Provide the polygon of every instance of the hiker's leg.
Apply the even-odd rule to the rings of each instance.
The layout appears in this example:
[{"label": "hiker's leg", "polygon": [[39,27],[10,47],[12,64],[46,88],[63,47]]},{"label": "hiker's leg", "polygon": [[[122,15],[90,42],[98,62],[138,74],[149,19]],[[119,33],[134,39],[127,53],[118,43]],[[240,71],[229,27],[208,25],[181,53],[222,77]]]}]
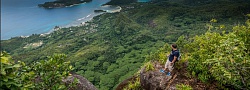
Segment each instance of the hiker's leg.
[{"label": "hiker's leg", "polygon": [[169,69],[168,69],[170,65],[170,63],[169,59],[168,59],[165,65],[164,71],[167,72],[169,72]]},{"label": "hiker's leg", "polygon": [[165,72],[168,66],[167,65],[167,61],[169,60],[167,60],[164,67],[164,70]]},{"label": "hiker's leg", "polygon": [[173,65],[174,67],[174,62],[171,66],[171,62],[169,60],[169,64],[168,67],[169,73],[170,71],[171,73],[174,68]]}]

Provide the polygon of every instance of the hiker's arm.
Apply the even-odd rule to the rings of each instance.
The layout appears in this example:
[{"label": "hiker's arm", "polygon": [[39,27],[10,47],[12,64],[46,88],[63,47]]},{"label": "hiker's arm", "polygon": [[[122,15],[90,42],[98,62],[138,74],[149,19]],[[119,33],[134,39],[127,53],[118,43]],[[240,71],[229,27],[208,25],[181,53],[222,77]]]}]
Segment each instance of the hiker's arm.
[{"label": "hiker's arm", "polygon": [[177,57],[175,55],[174,58],[172,62],[170,63],[173,64],[177,59]]},{"label": "hiker's arm", "polygon": [[169,54],[165,56],[169,57],[171,55]]}]

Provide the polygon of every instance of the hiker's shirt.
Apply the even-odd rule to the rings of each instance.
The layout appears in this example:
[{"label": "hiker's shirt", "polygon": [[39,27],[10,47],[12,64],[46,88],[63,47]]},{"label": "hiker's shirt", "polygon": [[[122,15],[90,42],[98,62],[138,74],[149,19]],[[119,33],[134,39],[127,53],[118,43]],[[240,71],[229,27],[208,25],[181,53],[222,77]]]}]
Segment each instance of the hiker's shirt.
[{"label": "hiker's shirt", "polygon": [[171,52],[169,56],[169,61],[172,62],[174,58],[175,55],[178,59],[179,55],[179,51],[177,50],[171,50]]}]

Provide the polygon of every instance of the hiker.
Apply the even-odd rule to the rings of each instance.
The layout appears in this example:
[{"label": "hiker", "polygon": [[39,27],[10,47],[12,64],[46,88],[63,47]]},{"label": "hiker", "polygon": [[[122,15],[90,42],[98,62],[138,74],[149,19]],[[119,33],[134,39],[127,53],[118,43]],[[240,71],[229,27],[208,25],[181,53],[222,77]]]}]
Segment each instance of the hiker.
[{"label": "hiker", "polygon": [[170,55],[168,57],[167,61],[166,61],[164,70],[160,70],[160,71],[165,73],[166,71],[169,73],[166,73],[168,77],[169,76],[171,75],[171,71],[175,68],[174,67],[173,68],[174,64],[177,60],[180,55],[178,48],[177,50],[177,45],[176,44],[172,44],[171,47],[172,49]]}]

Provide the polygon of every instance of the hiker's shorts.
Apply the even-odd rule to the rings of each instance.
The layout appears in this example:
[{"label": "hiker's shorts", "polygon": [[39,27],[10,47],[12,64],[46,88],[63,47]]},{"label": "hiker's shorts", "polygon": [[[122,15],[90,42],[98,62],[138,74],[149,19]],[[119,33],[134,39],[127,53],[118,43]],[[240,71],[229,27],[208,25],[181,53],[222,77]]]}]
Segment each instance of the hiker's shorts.
[{"label": "hiker's shorts", "polygon": [[174,66],[173,68],[174,64],[171,65],[171,62],[169,60],[169,58],[165,64],[165,68],[169,68],[168,69],[170,73],[174,68]]}]

